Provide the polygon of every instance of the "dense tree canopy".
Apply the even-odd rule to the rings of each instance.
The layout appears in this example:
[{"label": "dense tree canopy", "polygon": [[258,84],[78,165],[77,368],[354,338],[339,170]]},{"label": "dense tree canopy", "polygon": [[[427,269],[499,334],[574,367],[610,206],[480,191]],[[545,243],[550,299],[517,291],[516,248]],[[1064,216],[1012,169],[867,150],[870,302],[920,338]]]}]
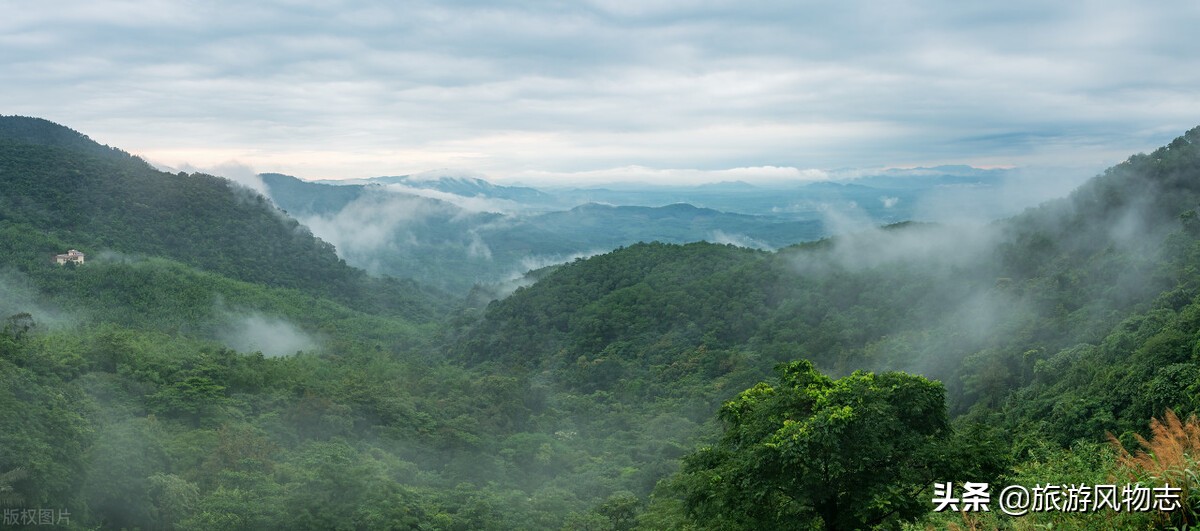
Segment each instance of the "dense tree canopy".
[{"label": "dense tree canopy", "polygon": [[705,447],[686,457],[680,481],[689,513],[706,526],[725,529],[860,529],[917,516],[927,510],[919,495],[936,480],[947,478],[947,451],[951,433],[944,403],[944,390],[938,383],[903,373],[857,373],[835,380],[819,373],[805,360],[778,366],[777,384],[759,383],[722,407],[719,416],[726,428],[717,446]]}]

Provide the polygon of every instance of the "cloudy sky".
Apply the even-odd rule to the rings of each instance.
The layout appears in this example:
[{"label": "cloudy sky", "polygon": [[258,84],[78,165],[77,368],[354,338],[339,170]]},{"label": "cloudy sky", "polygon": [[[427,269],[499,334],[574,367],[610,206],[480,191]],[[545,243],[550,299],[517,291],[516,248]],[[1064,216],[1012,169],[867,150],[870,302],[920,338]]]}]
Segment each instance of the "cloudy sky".
[{"label": "cloudy sky", "polygon": [[205,167],[232,162],[313,179],[394,175],[441,168],[478,172],[500,181],[659,179],[810,178],[822,170],[955,164],[1098,169],[1164,143],[1200,122],[1200,56],[1194,35],[1200,24],[1200,2],[1009,1],[1001,2],[762,2],[642,0],[447,2],[58,0],[51,2],[4,2],[0,26],[0,113],[46,117],[162,165]]}]

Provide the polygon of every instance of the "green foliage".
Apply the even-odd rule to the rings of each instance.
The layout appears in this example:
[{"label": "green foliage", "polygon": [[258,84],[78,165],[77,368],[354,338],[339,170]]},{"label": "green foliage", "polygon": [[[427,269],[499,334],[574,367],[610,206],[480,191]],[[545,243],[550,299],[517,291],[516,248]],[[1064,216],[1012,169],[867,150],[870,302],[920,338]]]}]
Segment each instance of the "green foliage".
[{"label": "green foliage", "polygon": [[944,459],[950,436],[942,386],[923,378],[902,373],[859,373],[833,380],[817,372],[806,360],[779,366],[777,385],[760,383],[724,406],[719,415],[727,427],[717,446],[703,448],[685,458],[679,484],[690,514],[705,526],[724,529],[858,529],[915,518],[926,510],[927,501],[920,497],[936,479],[957,476]]},{"label": "green foliage", "polygon": [[194,425],[198,425],[202,419],[209,417],[217,412],[226,401],[225,392],[225,387],[214,383],[210,378],[202,376],[189,376],[183,380],[169,385],[147,399],[152,410],[161,414],[181,416],[190,420]]},{"label": "green foliage", "polygon": [[80,481],[86,462],[84,453],[94,439],[89,404],[80,388],[63,378],[63,373],[70,374],[73,368],[59,354],[39,348],[38,338],[6,330],[0,333],[0,469],[5,473],[4,494],[11,500],[21,500],[26,504],[43,506],[57,501],[77,501]]}]

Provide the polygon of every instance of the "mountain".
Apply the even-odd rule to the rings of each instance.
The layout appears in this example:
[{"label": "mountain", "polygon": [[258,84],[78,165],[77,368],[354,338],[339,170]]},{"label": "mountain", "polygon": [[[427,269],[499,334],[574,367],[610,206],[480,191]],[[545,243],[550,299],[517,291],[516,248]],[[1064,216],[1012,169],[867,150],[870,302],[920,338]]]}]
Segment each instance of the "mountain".
[{"label": "mountain", "polygon": [[[552,365],[581,356],[595,356],[623,366],[621,382],[633,382],[652,373],[650,348],[663,350],[664,341],[685,350],[707,345],[710,349],[755,345],[761,351],[806,356],[834,374],[862,367],[915,370],[946,381],[961,412],[979,399],[964,381],[962,360],[999,352],[1056,351],[1082,341],[1098,341],[1127,314],[1177,283],[1181,249],[1190,245],[1179,218],[1200,206],[1200,167],[1195,161],[1197,129],[1156,153],[1136,156],[1082,186],[1070,196],[980,228],[932,224],[906,224],[847,233],[762,256],[718,247],[638,245],[565,266],[490,308],[474,338],[464,343],[462,357],[477,362],[506,360],[503,353],[521,353],[521,364]],[[676,204],[670,213],[701,218],[713,212]],[[580,215],[617,208],[590,204],[571,212]],[[1002,389],[1017,386],[1019,372],[1015,367]],[[597,352],[603,346],[620,344],[621,350]],[[522,337],[520,346],[509,347],[503,342]],[[617,281],[614,270],[632,275]],[[564,308],[557,300],[575,301]]]},{"label": "mountain", "polygon": [[[36,118],[0,117],[0,495],[3,506],[56,507],[57,522],[82,528],[202,529],[335,528],[339,519],[358,527],[393,528],[433,522],[479,529],[467,506],[423,485],[403,484],[370,463],[374,456],[388,455],[395,472],[420,459],[423,477],[440,483],[442,467],[472,469],[442,452],[477,437],[468,430],[491,430],[498,411],[470,413],[472,400],[503,404],[511,382],[442,365],[428,349],[453,299],[405,281],[372,277],[341,262],[330,247],[258,195],[214,175],[162,173],[122,151],[104,147],[67,128]],[[87,253],[85,264],[56,265],[52,256],[72,247]],[[220,500],[235,491],[251,497],[229,504]],[[444,480],[456,485],[471,478],[450,473]],[[334,491],[341,501],[316,501]]]},{"label": "mountain", "polygon": [[[410,277],[447,291],[462,293],[478,284],[507,284],[528,269],[643,241],[673,242],[708,241],[758,248],[776,248],[845,231],[909,220],[986,222],[1018,211],[1042,198],[1041,185],[1021,185],[1008,170],[988,170],[962,166],[896,170],[834,181],[753,185],[739,181],[695,186],[628,184],[611,187],[540,190],[495,185],[477,177],[436,172],[407,176],[308,183],[282,176],[264,175],[276,203],[302,220],[324,240],[332,242],[348,263],[378,273]],[[698,209],[690,212],[672,210],[685,203]]]},{"label": "mountain", "polygon": [[[1148,425],[1160,417],[1154,447],[1184,444],[1168,440],[1168,420],[1200,412],[1195,376],[1200,375],[1200,275],[1200,131],[1197,127],[1154,153],[1134,155],[1063,198],[983,227],[907,223],[850,233],[769,253],[699,243],[686,245],[639,244],[561,266],[482,312],[479,323],[462,333],[453,353],[463,363],[492,370],[519,370],[579,396],[603,396],[611,411],[626,411],[648,422],[662,411],[646,404],[669,404],[694,423],[701,419],[685,412],[714,408],[743,388],[742,401],[757,400],[766,367],[803,357],[833,376],[860,370],[904,370],[940,379],[959,429],[1018,470],[1030,466],[1074,479],[1126,473],[1130,457],[1080,461],[1083,456],[1110,455],[1112,433],[1128,448],[1152,449]],[[643,517],[663,528],[702,524],[690,519],[682,495],[722,478],[683,474],[661,483]],[[1194,453],[1173,461],[1169,474],[1195,473]],[[694,465],[716,458],[705,445],[683,461]],[[1153,526],[1177,525],[1193,513],[1160,517]],[[928,518],[932,528],[963,524],[945,515]],[[1109,525],[1078,515],[1071,527]],[[766,460],[775,445],[745,447]],[[739,421],[738,410],[722,410],[724,425]],[[1049,476],[1011,473],[1029,483]],[[1122,525],[1150,526],[1146,518]]]},{"label": "mountain", "polygon": [[[355,185],[336,185],[302,181],[294,177],[263,173],[262,178],[273,201],[324,240],[333,244],[339,255],[349,263],[375,273],[416,279],[424,284],[459,293],[466,293],[475,283],[501,281],[519,267],[522,249],[508,250],[492,247],[482,238],[490,228],[510,224],[509,217],[497,213],[468,211],[448,201],[398,191],[379,184]],[[559,252],[550,239],[541,239],[541,248]],[[519,238],[537,238],[536,233],[524,233]]]},{"label": "mountain", "polygon": [[[298,222],[274,208],[267,199],[224,178],[201,174],[167,174],[124,152],[99,145],[78,132],[41,119],[21,117],[0,117],[0,223],[6,232],[36,231],[95,257],[106,253],[164,257],[234,279],[278,287],[307,290],[356,306],[394,311],[414,319],[428,319],[437,312],[437,299],[410,282],[374,279],[342,262],[329,244],[316,238]],[[35,245],[6,247],[3,263],[26,271],[40,267],[54,254],[67,251],[43,241]]]}]

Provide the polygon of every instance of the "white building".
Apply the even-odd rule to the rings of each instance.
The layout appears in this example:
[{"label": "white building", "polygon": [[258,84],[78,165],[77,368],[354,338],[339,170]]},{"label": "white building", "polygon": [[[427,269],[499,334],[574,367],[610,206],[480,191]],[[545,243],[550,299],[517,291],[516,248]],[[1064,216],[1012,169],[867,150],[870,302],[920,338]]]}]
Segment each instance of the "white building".
[{"label": "white building", "polygon": [[85,261],[85,254],[73,249],[64,254],[58,254],[55,258],[57,264],[62,265],[68,262],[73,262],[77,264],[83,264]]}]

